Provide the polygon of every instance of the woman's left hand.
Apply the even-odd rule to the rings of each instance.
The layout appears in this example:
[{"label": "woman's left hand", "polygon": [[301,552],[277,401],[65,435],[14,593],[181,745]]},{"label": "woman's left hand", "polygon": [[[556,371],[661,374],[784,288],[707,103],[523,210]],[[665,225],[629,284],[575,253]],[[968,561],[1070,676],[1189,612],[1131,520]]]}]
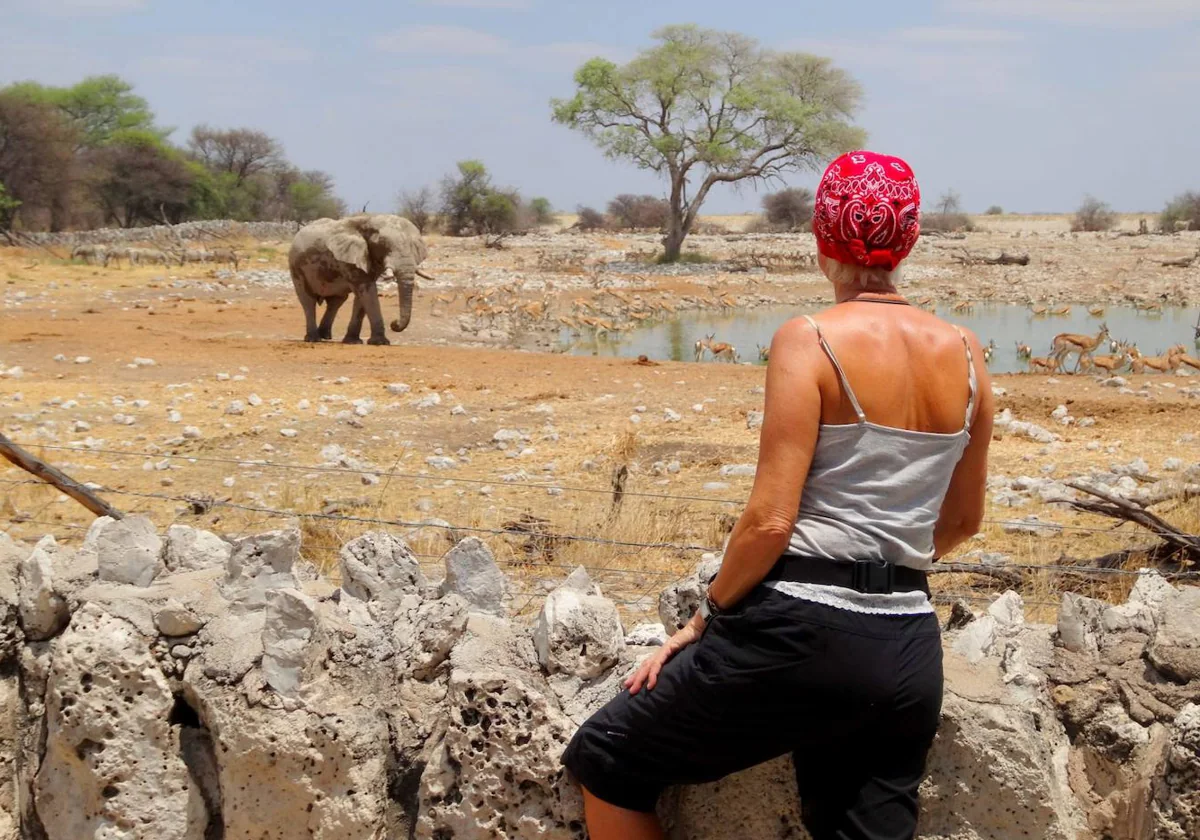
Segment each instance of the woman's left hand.
[{"label": "woman's left hand", "polygon": [[680,651],[689,645],[699,640],[706,624],[697,612],[687,624],[673,635],[660,649],[647,659],[642,664],[624,683],[631,695],[635,695],[645,686],[647,690],[653,690],[657,683],[658,676],[664,665]]}]

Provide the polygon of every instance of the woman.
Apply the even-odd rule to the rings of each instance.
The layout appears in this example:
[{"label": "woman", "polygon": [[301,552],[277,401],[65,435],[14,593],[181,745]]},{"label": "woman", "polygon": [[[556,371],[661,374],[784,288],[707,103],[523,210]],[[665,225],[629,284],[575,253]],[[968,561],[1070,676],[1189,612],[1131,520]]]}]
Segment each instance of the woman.
[{"label": "woman", "polygon": [[649,840],[663,836],[653,812],[658,796],[666,786],[710,781],[793,751],[805,824],[815,840],[889,840],[914,836],[924,761],[939,722],[942,688],[941,642],[925,574],[932,562],[977,532],[983,515],[987,456],[993,411],[990,383],[978,339],[905,302],[896,289],[900,263],[914,247],[919,233],[919,188],[908,165],[899,159],[861,150],[832,162],[817,191],[814,221],[820,266],[834,287],[836,305],[816,318],[799,318],[782,326],[771,343],[758,468],[752,493],[726,548],[723,564],[697,614],[625,682],[626,690],[580,727],[563,761],[583,787],[591,840]]}]

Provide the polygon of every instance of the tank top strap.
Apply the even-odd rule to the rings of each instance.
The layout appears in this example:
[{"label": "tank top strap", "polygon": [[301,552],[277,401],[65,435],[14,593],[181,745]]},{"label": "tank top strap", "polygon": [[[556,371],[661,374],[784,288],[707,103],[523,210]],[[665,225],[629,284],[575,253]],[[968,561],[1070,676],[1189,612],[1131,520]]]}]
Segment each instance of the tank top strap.
[{"label": "tank top strap", "polygon": [[830,360],[839,378],[840,383],[851,403],[860,424],[866,423],[866,417],[845,373],[831,347],[826,340],[817,322],[810,316],[804,315],[805,320],[812,326],[816,333],[821,347]]},{"label": "tank top strap", "polygon": [[977,399],[978,382],[973,359],[973,353],[968,340],[962,329],[956,326],[955,328],[958,332],[965,348],[968,367],[969,398],[966,410],[964,429],[969,429],[972,423],[975,403]]}]

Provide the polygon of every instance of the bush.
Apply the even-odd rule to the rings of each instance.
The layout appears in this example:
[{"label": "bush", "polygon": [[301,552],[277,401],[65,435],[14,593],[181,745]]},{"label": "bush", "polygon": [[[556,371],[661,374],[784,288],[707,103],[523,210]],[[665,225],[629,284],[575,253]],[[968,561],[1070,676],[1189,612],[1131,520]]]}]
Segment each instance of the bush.
[{"label": "bush", "polygon": [[1189,191],[1177,196],[1169,202],[1160,217],[1159,222],[1160,230],[1165,233],[1172,233],[1178,230],[1200,230],[1200,192],[1193,192]]},{"label": "bush", "polygon": [[578,220],[574,226],[582,231],[589,232],[604,228],[607,224],[607,220],[603,214],[591,207],[582,206],[577,209]]},{"label": "bush", "polygon": [[1114,227],[1117,221],[1117,216],[1108,204],[1088,195],[1078,209],[1071,226],[1072,231],[1096,232],[1109,230]]},{"label": "bush", "polygon": [[413,223],[423,235],[432,227],[434,198],[432,190],[428,187],[423,187],[415,192],[406,192],[401,194],[398,203],[399,214]]},{"label": "bush", "polygon": [[528,209],[534,223],[539,226],[551,224],[555,221],[555,217],[553,208],[549,200],[543,197],[536,197],[529,202]]},{"label": "bush", "polygon": [[621,228],[631,230],[646,229],[663,230],[670,215],[670,205],[666,200],[649,195],[622,194],[610,201],[608,207],[608,215],[614,228]]},{"label": "bush", "polygon": [[516,190],[495,188],[484,165],[480,161],[470,160],[457,163],[458,176],[448,175],[442,180],[441,191],[442,200],[441,211],[447,234],[453,236],[504,234],[526,229],[532,224],[533,214],[525,204]]},{"label": "bush", "polygon": [[771,223],[765,215],[755,215],[743,228],[744,233],[758,234],[775,233],[780,232],[779,228]]},{"label": "bush", "polygon": [[1004,215],[1004,209],[998,205],[992,205],[985,211],[985,215],[994,216]]},{"label": "bush", "polygon": [[788,231],[802,230],[811,224],[814,210],[814,197],[812,191],[802,188],[791,188],[764,196],[762,203],[767,221],[778,229]]},{"label": "bush", "polygon": [[949,190],[938,199],[933,212],[922,214],[920,222],[922,230],[932,232],[951,232],[970,231],[975,228],[968,215],[962,210],[960,197],[955,191]]},{"label": "bush", "polygon": [[657,264],[682,264],[705,265],[715,263],[714,259],[699,252],[693,251],[688,252],[682,252],[677,259],[673,260],[668,259],[665,253],[657,256],[654,261]]}]

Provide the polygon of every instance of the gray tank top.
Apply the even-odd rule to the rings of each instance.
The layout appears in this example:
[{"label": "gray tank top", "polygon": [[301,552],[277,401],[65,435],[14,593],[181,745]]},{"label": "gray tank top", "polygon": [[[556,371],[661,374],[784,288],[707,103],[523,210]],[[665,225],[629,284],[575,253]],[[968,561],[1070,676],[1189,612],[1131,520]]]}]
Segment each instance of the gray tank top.
[{"label": "gray tank top", "polygon": [[[814,319],[805,316],[814,329],[856,414],[858,422],[848,425],[822,424],[789,545],[789,554],[846,562],[863,561],[886,562],[923,570],[930,569],[934,556],[933,533],[952,475],[967,446],[977,395],[977,382],[970,345],[960,329],[967,359],[969,396],[962,430],[951,433],[929,433],[879,425],[869,422],[840,363]],[[862,612],[926,612],[932,610],[923,592],[868,595],[839,587],[776,581],[767,584],[790,595]]]}]

